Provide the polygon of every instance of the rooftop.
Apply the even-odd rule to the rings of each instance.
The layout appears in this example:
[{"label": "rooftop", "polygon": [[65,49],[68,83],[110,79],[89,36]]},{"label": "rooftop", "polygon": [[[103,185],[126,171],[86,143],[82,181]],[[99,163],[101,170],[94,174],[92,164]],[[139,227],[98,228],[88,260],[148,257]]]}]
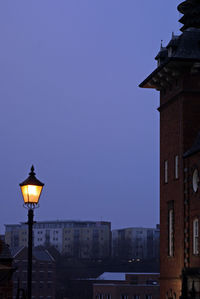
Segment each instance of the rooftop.
[{"label": "rooftop", "polygon": [[188,28],[179,36],[172,35],[172,38],[168,44],[165,48],[161,47],[161,49],[155,59],[158,61],[158,67],[138,86],[148,88],[154,88],[160,90],[170,86],[171,82],[182,74],[185,68],[194,66],[194,63],[200,62],[200,28]]},{"label": "rooftop", "polygon": [[[74,224],[72,223],[79,224],[96,224],[94,225],[110,224],[110,222],[108,221],[90,221],[74,220],[51,220],[49,221],[37,221],[36,224],[66,224],[70,223]],[[21,224],[5,224],[6,227],[21,227],[22,224],[25,224],[24,222],[21,222]]]},{"label": "rooftop", "polygon": [[7,259],[12,259],[11,252],[10,254],[9,246],[5,244],[5,241],[4,243],[1,239],[0,242],[0,260]]},{"label": "rooftop", "polygon": [[128,274],[135,275],[158,275],[161,273],[148,273],[132,272],[104,272],[104,273],[100,275],[100,276],[95,279],[98,280],[109,280],[124,281],[126,279],[126,275]]},{"label": "rooftop", "polygon": [[[54,261],[54,259],[48,251],[49,250],[47,250],[40,248],[33,248],[33,258],[34,258],[39,261],[45,261],[43,262],[47,261],[46,262]],[[28,248],[27,247],[23,247],[21,248],[13,254],[14,258],[17,258],[18,255],[22,254],[26,256],[27,256],[28,250]]]}]

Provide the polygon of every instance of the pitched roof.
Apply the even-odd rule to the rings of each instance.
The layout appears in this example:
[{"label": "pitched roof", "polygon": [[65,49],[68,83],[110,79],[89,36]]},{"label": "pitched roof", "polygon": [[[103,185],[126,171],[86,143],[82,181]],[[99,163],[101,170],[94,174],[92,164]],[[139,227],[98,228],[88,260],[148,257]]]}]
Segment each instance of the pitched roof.
[{"label": "pitched roof", "polygon": [[0,260],[5,259],[12,259],[11,252],[10,254],[9,246],[3,242],[1,239],[0,242]]},{"label": "pitched roof", "polygon": [[[48,251],[48,250],[41,248],[33,248],[32,255],[34,256],[32,257],[39,261],[50,262],[54,261],[54,259]],[[23,255],[27,256],[28,254],[28,249],[27,247],[23,247],[21,248],[14,254],[14,258],[16,258],[22,254]]]},{"label": "pitched roof", "polygon": [[160,90],[170,83],[170,81],[179,76],[182,71],[186,66],[186,65],[194,67],[194,63],[200,62],[200,49],[199,45],[200,37],[200,29],[196,28],[188,28],[179,36],[173,35],[168,45],[164,49],[163,46],[155,59],[160,61],[157,68],[139,85],[140,87],[151,88],[155,88]]},{"label": "pitched roof", "polygon": [[37,260],[44,261],[54,261],[54,259],[47,250],[34,248],[33,251],[33,255]]},{"label": "pitched roof", "polygon": [[131,272],[105,272],[99,276],[99,277],[95,279],[98,280],[113,280],[120,281],[120,280],[124,281],[126,278],[126,274],[139,275],[154,275],[152,274],[157,275],[159,275],[159,273],[147,273]]}]

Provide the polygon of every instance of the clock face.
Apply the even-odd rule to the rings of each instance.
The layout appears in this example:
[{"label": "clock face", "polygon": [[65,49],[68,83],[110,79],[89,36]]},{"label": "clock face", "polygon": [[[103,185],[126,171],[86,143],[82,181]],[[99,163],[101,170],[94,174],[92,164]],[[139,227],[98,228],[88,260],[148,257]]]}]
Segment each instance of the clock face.
[{"label": "clock face", "polygon": [[192,181],[193,187],[193,191],[196,192],[197,192],[199,183],[199,176],[198,171],[196,168],[193,173]]}]

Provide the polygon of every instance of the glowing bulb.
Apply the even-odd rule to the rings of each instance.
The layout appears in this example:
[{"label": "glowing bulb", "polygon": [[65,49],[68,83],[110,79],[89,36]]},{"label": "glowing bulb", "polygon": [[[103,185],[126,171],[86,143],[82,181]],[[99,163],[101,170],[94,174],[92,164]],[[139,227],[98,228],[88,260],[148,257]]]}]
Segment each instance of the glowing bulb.
[{"label": "glowing bulb", "polygon": [[40,195],[42,190],[42,186],[30,185],[24,185],[26,186],[22,186],[21,188],[25,204],[26,203],[30,203],[37,204],[39,200]]}]

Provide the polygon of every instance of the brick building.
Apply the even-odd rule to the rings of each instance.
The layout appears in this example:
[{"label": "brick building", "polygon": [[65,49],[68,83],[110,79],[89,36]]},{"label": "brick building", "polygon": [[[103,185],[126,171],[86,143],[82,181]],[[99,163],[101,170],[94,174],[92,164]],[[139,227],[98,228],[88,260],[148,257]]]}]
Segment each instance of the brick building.
[{"label": "brick building", "polygon": [[103,273],[97,280],[99,281],[93,284],[93,299],[159,299],[159,273]]},{"label": "brick building", "polygon": [[[55,262],[53,258],[47,250],[35,248],[33,250],[32,268],[33,266],[32,273],[32,298],[37,299],[54,299],[55,297],[56,272],[55,271]],[[13,298],[15,298],[20,288],[20,294],[26,293],[27,285],[27,272],[28,252],[27,247],[23,247],[22,249],[17,252],[14,256],[14,265],[16,268],[13,279],[13,285],[14,283],[13,292]]]},{"label": "brick building", "polygon": [[[34,224],[33,229],[33,242],[35,247],[40,246],[53,246],[61,253],[69,257],[75,257],[83,259],[94,258],[105,258],[110,256],[111,252],[111,222],[95,221],[73,221],[67,220],[65,221],[39,221]],[[25,223],[19,224],[11,224],[5,225],[5,240],[12,250],[17,250],[23,246],[27,246],[28,242],[28,229]]]},{"label": "brick building", "polygon": [[12,275],[14,271],[14,269],[12,266],[12,257],[9,250],[8,246],[0,239],[0,298],[7,299],[11,299],[12,297],[13,286],[12,279]]},{"label": "brick building", "polygon": [[178,5],[178,9],[182,16],[180,21],[183,25],[181,29],[182,33],[177,36],[173,34],[172,38],[166,47],[161,46],[161,50],[156,57],[158,64],[157,68],[142,82],[140,86],[146,88],[153,88],[160,91],[160,105],[159,109],[160,115],[160,227],[160,263],[161,281],[160,286],[161,290],[160,299],[167,298],[199,298],[200,294],[200,267],[199,234],[200,200],[199,180],[200,162],[200,138],[199,134],[200,128],[200,13],[200,0],[187,0]]}]

